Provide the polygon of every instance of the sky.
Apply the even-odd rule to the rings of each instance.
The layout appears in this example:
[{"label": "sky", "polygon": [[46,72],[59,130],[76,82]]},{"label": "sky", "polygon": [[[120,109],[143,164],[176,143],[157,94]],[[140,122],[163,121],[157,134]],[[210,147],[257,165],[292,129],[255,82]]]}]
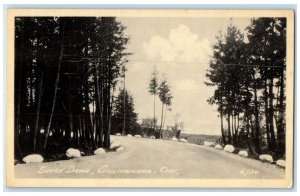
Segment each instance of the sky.
[{"label": "sky", "polygon": [[[230,21],[243,32],[250,22],[250,18],[173,18],[128,17],[124,18],[117,18],[123,25],[127,27],[124,33],[131,38],[127,46],[127,52],[133,53],[128,58],[126,77],[126,88],[134,98],[135,110],[138,114],[139,121],[144,118],[153,118],[153,96],[149,94],[148,88],[151,75],[155,66],[159,74],[159,80],[167,78],[173,96],[171,110],[166,113],[166,125],[174,125],[174,115],[179,115],[179,121],[184,121],[184,132],[197,134],[220,135],[220,121],[216,107],[208,104],[206,100],[214,94],[214,88],[206,86],[204,82],[208,81],[205,76],[212,53],[212,48],[216,41],[216,35],[226,32],[227,27]],[[161,104],[157,95],[156,100],[156,117],[160,123],[161,108]]]}]

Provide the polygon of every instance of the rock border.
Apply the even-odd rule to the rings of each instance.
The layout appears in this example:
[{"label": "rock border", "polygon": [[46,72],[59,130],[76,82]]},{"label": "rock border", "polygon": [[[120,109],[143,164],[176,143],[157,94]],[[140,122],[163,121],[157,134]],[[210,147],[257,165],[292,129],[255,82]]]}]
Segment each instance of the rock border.
[{"label": "rock border", "polygon": [[[279,159],[275,161],[274,160],[272,156],[268,154],[262,154],[257,157],[259,158],[254,160],[256,160],[267,163],[272,164],[274,164],[279,167],[285,169],[286,165],[286,161],[282,159]],[[235,149],[232,151],[227,151],[225,148],[227,145],[223,148],[220,144],[216,144],[215,146],[211,146],[206,143],[206,145],[203,144],[203,145],[209,148],[213,148],[218,150],[222,150],[228,153],[234,154],[238,155],[243,158],[250,158],[248,152],[249,151],[243,150],[239,150],[237,153],[236,150],[237,150],[233,145],[229,145]],[[205,142],[210,142],[208,141],[203,141]]]}]

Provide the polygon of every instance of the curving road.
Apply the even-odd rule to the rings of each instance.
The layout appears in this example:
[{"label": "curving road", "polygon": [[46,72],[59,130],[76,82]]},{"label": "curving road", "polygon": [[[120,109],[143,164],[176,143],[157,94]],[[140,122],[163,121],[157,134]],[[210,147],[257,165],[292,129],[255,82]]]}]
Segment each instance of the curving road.
[{"label": "curving road", "polygon": [[15,166],[15,177],[43,178],[62,177],[67,178],[69,177],[74,178],[78,177],[83,178],[229,178],[233,179],[240,178],[258,178],[273,179],[284,178],[285,173],[283,169],[278,168],[274,165],[267,163],[263,163],[256,160],[243,158],[237,155],[228,153],[218,149],[191,144],[186,144],[172,141],[148,139],[144,138],[131,138],[120,136],[112,136],[112,140],[119,140],[124,148],[124,150],[119,152],[111,152],[98,156],[88,156],[75,159],[36,164],[19,164]]}]

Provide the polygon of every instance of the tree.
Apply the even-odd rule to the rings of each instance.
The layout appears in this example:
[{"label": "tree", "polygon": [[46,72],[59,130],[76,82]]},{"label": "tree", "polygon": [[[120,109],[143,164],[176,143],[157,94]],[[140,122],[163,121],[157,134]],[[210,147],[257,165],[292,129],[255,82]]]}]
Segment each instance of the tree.
[{"label": "tree", "polygon": [[180,137],[180,135],[184,128],[184,122],[180,120],[180,114],[178,113],[176,113],[173,117],[172,119],[174,124],[171,128],[173,132],[174,132],[177,139],[181,138]]},{"label": "tree", "polygon": [[36,152],[46,154],[60,153],[70,147],[75,147],[92,150],[98,147],[110,148],[110,135],[113,99],[114,90],[122,74],[122,68],[127,63],[126,56],[130,54],[125,52],[128,39],[124,34],[125,27],[113,17],[16,17],[15,41],[16,45],[15,66],[15,117],[16,155],[21,157],[25,154]]},{"label": "tree", "polygon": [[[214,95],[208,100],[209,104],[217,104],[221,120],[221,130],[223,143],[232,143],[237,146],[242,146],[246,143],[250,152],[259,154],[265,152],[283,156],[285,152],[285,92],[286,42],[286,19],[282,18],[258,18],[252,19],[251,23],[247,28],[247,42],[242,35],[235,27],[229,25],[227,33],[218,37],[214,48],[214,52],[210,64],[210,68],[206,75],[209,80],[206,84],[215,87]],[[223,123],[224,115],[227,121],[227,130],[224,130]],[[266,137],[267,143],[267,147],[263,142]],[[253,144],[255,148],[254,152],[252,148]],[[278,92],[276,96],[274,92]]]},{"label": "tree", "polygon": [[[113,133],[117,133],[121,132],[123,128],[124,117],[124,113],[125,111],[126,120],[125,118],[126,125],[126,129],[125,134],[135,134],[136,130],[138,126],[137,119],[138,114],[134,111],[134,106],[133,97],[127,92],[129,91],[125,91],[125,99],[124,98],[124,90],[120,89],[119,95],[117,97],[114,104],[113,109],[112,121],[113,129]],[[124,105],[127,106],[124,109]],[[124,99],[125,101],[125,105],[124,103]]]},{"label": "tree", "polygon": [[157,120],[155,118],[155,120],[152,118],[143,118],[141,124],[142,127],[149,128],[150,130],[150,128],[154,130],[154,121],[156,124]]},{"label": "tree", "polygon": [[[156,69],[156,67],[155,67],[153,72],[152,72],[150,81],[148,89],[150,94],[153,95],[154,101],[154,118],[152,119],[156,119],[155,110],[155,98],[158,93],[158,73]],[[154,123],[154,129],[156,132],[156,123]]]},{"label": "tree", "polygon": [[[159,134],[162,139],[163,126],[164,116],[164,109],[165,105],[166,107],[171,105],[171,101],[173,97],[172,96],[170,90],[170,88],[167,82],[167,80],[168,79],[164,78],[158,88],[158,93],[160,100],[162,104],[161,120],[160,124],[161,123],[159,131],[160,134]],[[166,111],[165,112],[166,114]]]},{"label": "tree", "polygon": [[[206,77],[211,81],[205,84],[211,86],[217,86],[213,97],[212,97],[207,101],[211,104],[217,104],[221,119],[221,131],[223,143],[237,143],[240,117],[242,112],[242,105],[244,101],[249,100],[249,95],[244,87],[244,83],[240,82],[245,78],[249,78],[246,69],[238,65],[245,63],[245,46],[243,34],[234,26],[230,25],[227,30],[227,32],[224,36],[217,37],[217,42],[214,47],[214,52],[212,61],[210,63],[210,69],[206,75]],[[227,134],[225,133],[223,125],[223,117],[227,116]],[[228,135],[227,141],[224,135]]]},{"label": "tree", "polygon": [[[281,154],[283,153],[285,144],[282,143],[286,139],[280,139],[281,143],[279,148],[277,146],[275,127],[277,127],[277,135],[284,136],[284,117],[285,106],[284,103],[284,75],[286,64],[285,60],[286,54],[286,46],[285,42],[286,30],[286,19],[282,18],[258,18],[252,20],[250,25],[247,29],[248,31],[249,47],[252,49],[250,54],[252,63],[253,62],[261,65],[258,71],[263,82],[263,96],[262,96],[264,107],[266,133],[268,144],[268,148],[273,152],[277,151]],[[274,93],[275,87],[280,95],[276,98]],[[278,114],[279,118],[275,118]],[[279,112],[276,115],[275,111]],[[276,126],[273,124],[276,123]]]}]

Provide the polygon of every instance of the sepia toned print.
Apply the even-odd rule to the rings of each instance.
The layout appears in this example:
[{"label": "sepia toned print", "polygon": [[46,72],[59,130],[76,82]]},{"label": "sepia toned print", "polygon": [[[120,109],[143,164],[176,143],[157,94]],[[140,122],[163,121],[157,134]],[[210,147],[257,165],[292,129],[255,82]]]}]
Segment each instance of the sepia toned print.
[{"label": "sepia toned print", "polygon": [[286,10],[253,11],[154,10],[46,10],[8,10],[7,79],[7,167],[7,186],[60,187],[192,187],[287,188],[292,186],[293,160],[293,131],[294,27],[293,12]]}]

